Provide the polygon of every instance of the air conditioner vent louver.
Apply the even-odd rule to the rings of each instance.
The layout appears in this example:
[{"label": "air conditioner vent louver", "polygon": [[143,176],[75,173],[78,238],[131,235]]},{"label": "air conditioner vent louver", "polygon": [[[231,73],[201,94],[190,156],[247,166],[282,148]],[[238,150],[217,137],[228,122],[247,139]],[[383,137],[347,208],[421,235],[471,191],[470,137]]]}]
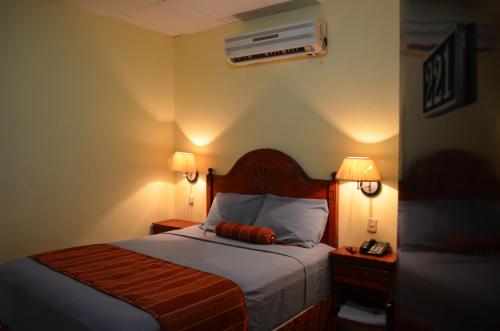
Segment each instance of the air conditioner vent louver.
[{"label": "air conditioner vent louver", "polygon": [[243,65],[280,59],[308,55],[320,55],[326,53],[326,23],[320,19],[309,21],[291,25],[263,30],[230,37],[225,40],[225,51],[227,60],[231,63],[237,65]]},{"label": "air conditioner vent louver", "polygon": [[285,56],[291,54],[298,54],[305,53],[306,51],[305,47],[300,47],[298,48],[289,49],[285,50],[275,51],[270,52],[251,55],[241,57],[233,58],[231,60],[232,62],[237,63],[267,58],[280,57]]}]

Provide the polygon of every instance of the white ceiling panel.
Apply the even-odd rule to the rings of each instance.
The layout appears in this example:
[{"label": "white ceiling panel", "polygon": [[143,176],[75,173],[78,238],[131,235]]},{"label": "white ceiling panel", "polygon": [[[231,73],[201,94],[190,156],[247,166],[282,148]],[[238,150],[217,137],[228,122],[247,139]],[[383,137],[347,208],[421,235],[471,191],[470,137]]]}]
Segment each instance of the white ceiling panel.
[{"label": "white ceiling panel", "polygon": [[59,2],[66,3],[80,8],[93,13],[103,16],[115,17],[122,14],[133,11],[158,2],[162,0],[59,0]]},{"label": "white ceiling panel", "polygon": [[162,2],[149,6],[143,8],[127,14],[119,16],[118,18],[134,24],[173,36],[198,32],[219,26],[224,24],[224,22],[193,9],[182,5],[174,1],[162,1]]},{"label": "white ceiling panel", "polygon": [[173,36],[183,35],[207,30],[230,23],[270,15],[282,11],[290,10],[330,0],[54,0],[56,1],[74,6],[98,15],[116,18],[141,27]]},{"label": "white ceiling panel", "polygon": [[234,16],[227,16],[225,17],[219,19],[227,24],[232,23],[236,22],[241,21],[241,20]]},{"label": "white ceiling panel", "polygon": [[186,6],[202,12],[216,18],[223,18],[231,16],[238,13],[241,13],[276,4],[289,1],[290,0],[239,0],[235,1],[221,0],[173,0]]}]

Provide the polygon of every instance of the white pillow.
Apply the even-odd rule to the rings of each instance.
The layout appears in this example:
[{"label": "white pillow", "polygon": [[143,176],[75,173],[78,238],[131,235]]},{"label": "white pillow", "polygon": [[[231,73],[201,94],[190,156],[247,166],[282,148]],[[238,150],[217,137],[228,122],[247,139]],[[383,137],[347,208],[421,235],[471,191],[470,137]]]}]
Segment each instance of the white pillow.
[{"label": "white pillow", "polygon": [[268,195],[254,225],[261,227],[270,227],[276,232],[277,240],[293,243],[303,247],[311,248],[320,243],[328,218],[328,206],[326,200],[318,199],[291,198],[272,195]]},{"label": "white pillow", "polygon": [[218,192],[213,202],[205,223],[201,227],[202,229],[209,230],[215,230],[216,225],[223,220],[244,225],[253,225],[263,205],[265,199],[265,195],[248,195],[232,193],[226,193]]}]

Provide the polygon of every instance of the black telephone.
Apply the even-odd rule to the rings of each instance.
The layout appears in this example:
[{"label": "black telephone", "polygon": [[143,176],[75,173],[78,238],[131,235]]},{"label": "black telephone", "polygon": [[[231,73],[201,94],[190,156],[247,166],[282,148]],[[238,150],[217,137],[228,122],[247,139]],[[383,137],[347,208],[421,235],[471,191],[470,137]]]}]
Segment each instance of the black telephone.
[{"label": "black telephone", "polygon": [[360,247],[360,253],[363,254],[367,254],[380,256],[386,253],[390,250],[390,245],[389,243],[376,241],[375,239],[370,239],[372,240],[364,241]]}]

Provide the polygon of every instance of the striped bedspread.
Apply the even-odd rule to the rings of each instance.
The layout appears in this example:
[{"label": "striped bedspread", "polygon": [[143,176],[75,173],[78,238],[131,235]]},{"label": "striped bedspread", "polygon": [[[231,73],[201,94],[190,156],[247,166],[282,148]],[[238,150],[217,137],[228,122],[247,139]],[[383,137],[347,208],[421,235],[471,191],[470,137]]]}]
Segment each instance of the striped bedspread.
[{"label": "striped bedspread", "polygon": [[219,276],[154,258],[107,244],[99,244],[71,248],[38,254],[30,257],[36,261],[81,282],[140,308],[154,316],[164,330],[247,330],[247,315],[245,301],[242,291],[234,282]]}]

